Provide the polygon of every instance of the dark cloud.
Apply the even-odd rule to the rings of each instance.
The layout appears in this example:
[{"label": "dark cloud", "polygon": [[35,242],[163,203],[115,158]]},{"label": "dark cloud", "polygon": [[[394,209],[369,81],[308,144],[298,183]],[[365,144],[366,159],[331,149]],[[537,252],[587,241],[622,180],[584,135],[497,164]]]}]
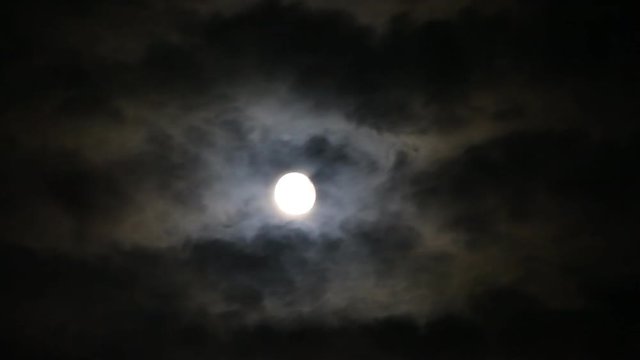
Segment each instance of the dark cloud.
[{"label": "dark cloud", "polygon": [[[322,325],[306,322],[284,325],[265,324],[219,331],[217,327],[226,317],[214,317],[184,305],[186,287],[178,273],[184,264],[175,260],[175,251],[158,254],[124,253],[90,262],[49,255],[43,256],[23,249],[6,247],[3,248],[3,283],[7,294],[2,301],[3,307],[12,307],[11,321],[3,323],[5,354],[23,358],[27,356],[40,358],[73,357],[136,358],[142,356],[153,356],[158,358],[223,356],[230,358],[264,357],[269,358],[342,358],[355,357],[416,359],[425,357],[463,359],[471,356],[482,358],[564,358],[568,356],[597,359],[605,357],[626,359],[637,350],[637,290],[601,288],[590,307],[578,310],[559,310],[547,307],[537,299],[509,288],[499,288],[481,293],[471,299],[470,311],[463,315],[443,314],[424,324],[405,317],[393,317],[364,322],[346,322]],[[212,267],[221,266],[233,259],[234,277],[255,273],[272,261],[217,248],[213,261],[223,261]],[[227,300],[246,305],[252,297],[243,293],[241,302]],[[197,267],[211,267],[196,260]],[[20,281],[16,281],[9,273],[20,275]],[[229,246],[219,243],[210,248]],[[225,290],[230,296],[235,290]],[[200,255],[207,254],[199,248]]]},{"label": "dark cloud", "polygon": [[[2,98],[0,226],[1,329],[8,358],[301,358],[496,359],[637,358],[639,341],[637,241],[638,179],[634,166],[638,152],[639,29],[632,2],[566,1],[337,2],[146,0],[133,2],[15,1],[2,12],[3,45],[0,66],[6,94]],[[298,220],[284,219],[273,207],[270,195],[276,177],[290,170],[306,172],[317,186],[318,202],[310,215]]]}]

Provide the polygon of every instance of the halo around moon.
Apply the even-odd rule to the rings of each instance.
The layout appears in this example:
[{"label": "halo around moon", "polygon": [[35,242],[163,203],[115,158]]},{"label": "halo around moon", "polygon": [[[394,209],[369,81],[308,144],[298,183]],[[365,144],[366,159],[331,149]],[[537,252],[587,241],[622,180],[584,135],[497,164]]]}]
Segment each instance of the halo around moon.
[{"label": "halo around moon", "polygon": [[309,212],[314,206],[316,198],[316,193],[314,185],[306,175],[296,172],[292,172],[284,175],[277,181],[273,194],[275,203],[280,210],[287,215],[296,216],[303,215]]}]

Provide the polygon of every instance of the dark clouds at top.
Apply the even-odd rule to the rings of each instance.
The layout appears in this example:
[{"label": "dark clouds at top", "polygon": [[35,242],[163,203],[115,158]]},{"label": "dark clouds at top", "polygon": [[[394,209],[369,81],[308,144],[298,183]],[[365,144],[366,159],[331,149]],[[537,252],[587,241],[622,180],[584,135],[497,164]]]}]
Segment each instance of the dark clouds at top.
[{"label": "dark clouds at top", "polygon": [[[640,33],[631,2],[503,1],[302,3],[274,2],[139,1],[135,2],[28,1],[7,5],[2,17],[2,162],[1,224],[2,330],[6,353],[37,358],[422,358],[637,358],[640,328],[637,253],[638,176],[636,172]],[[318,203],[312,214],[300,222],[280,218],[269,199],[276,176],[288,170],[307,171],[318,187]]]}]

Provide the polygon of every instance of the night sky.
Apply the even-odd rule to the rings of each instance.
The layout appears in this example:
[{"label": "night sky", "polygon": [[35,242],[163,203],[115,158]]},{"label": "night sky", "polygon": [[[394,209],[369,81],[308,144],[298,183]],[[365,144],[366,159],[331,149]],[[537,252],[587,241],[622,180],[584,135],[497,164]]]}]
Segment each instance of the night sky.
[{"label": "night sky", "polygon": [[[296,359],[640,359],[640,170],[640,17],[634,1],[471,0],[241,1],[226,0],[48,1],[21,0],[3,4],[0,13],[0,115],[0,357],[4,359]],[[317,202],[309,215],[291,218],[276,210],[271,197],[276,179],[290,170],[307,174],[316,186]]]}]

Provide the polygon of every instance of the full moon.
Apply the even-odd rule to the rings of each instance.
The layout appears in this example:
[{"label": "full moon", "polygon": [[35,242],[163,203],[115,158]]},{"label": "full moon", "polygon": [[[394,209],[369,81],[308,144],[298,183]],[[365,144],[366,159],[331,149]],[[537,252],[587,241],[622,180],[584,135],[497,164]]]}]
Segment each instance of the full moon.
[{"label": "full moon", "polygon": [[278,208],[285,214],[294,216],[306,214],[313,208],[316,198],[316,193],[314,185],[308,177],[302,173],[292,172],[284,175],[277,181],[274,191],[274,200]]}]

